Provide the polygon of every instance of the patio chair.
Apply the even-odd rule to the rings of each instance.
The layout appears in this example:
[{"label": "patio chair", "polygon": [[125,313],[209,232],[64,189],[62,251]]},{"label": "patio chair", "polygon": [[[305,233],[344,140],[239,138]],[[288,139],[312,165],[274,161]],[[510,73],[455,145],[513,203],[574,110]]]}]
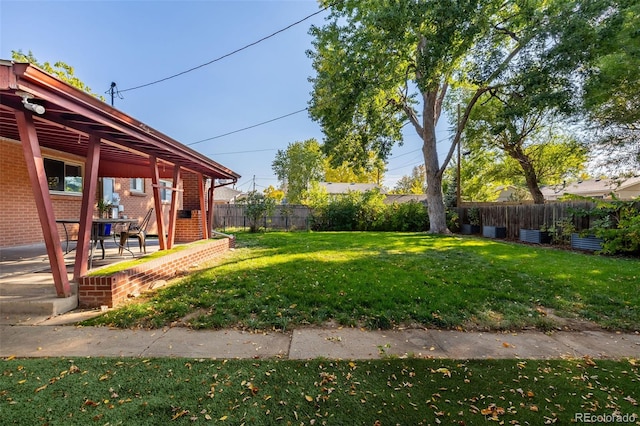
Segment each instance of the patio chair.
[{"label": "patio chair", "polygon": [[128,239],[131,237],[136,237],[139,242],[140,252],[144,252],[146,255],[146,230],[150,221],[150,219],[154,209],[150,208],[143,219],[139,224],[131,226],[126,230],[123,230],[120,234],[120,241],[119,254],[122,255],[125,243],[127,244],[127,250],[128,248]]}]

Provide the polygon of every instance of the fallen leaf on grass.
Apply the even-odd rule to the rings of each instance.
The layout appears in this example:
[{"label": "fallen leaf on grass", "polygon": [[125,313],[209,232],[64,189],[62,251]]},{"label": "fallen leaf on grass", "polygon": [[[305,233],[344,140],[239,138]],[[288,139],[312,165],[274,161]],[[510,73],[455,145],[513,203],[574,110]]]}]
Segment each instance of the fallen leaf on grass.
[{"label": "fallen leaf on grass", "polygon": [[48,385],[46,384],[36,389],[34,393],[37,393],[47,388]]},{"label": "fallen leaf on grass", "polygon": [[591,366],[595,366],[597,365],[589,355],[585,355],[584,357],[585,363],[586,365]]},{"label": "fallen leaf on grass", "polygon": [[442,367],[435,370],[431,369],[431,372],[434,373],[440,373],[447,377],[451,377],[451,373],[449,369]]},{"label": "fallen leaf on grass", "polygon": [[490,404],[487,408],[480,410],[481,414],[486,416],[490,416],[496,419],[499,415],[503,415],[505,412],[504,408],[496,406],[495,404]]},{"label": "fallen leaf on grass", "polygon": [[189,413],[189,411],[187,410],[181,410],[177,412],[176,413],[172,418],[172,421],[177,419]]}]

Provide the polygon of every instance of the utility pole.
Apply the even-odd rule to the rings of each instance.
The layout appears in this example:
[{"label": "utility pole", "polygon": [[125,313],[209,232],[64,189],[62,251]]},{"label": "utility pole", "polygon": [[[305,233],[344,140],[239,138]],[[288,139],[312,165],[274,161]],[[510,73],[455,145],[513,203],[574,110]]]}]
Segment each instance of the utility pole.
[{"label": "utility pole", "polygon": [[115,82],[111,82],[111,83],[109,91],[111,98],[111,106],[114,106],[114,99],[116,83]]},{"label": "utility pole", "polygon": [[[456,197],[457,195],[456,207],[460,207],[461,201],[461,184],[460,179],[461,181],[461,141],[459,138],[457,145],[457,164],[456,187]],[[457,132],[461,131],[460,130],[460,105],[457,106]]]},{"label": "utility pole", "polygon": [[253,175],[253,191],[254,193],[256,189],[255,176],[256,175]]}]

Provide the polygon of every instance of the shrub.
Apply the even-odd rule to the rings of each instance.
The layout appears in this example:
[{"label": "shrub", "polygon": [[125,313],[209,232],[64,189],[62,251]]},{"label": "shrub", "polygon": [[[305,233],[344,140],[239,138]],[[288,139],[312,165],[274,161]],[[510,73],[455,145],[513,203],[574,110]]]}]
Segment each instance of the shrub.
[{"label": "shrub", "polygon": [[596,199],[592,200],[596,205],[589,209],[576,209],[573,213],[578,217],[591,217],[591,222],[588,232],[603,240],[603,248],[601,252],[605,254],[612,254],[623,253],[635,255],[640,255],[640,200],[630,201],[623,201],[615,198],[611,201],[605,201]]},{"label": "shrub", "polygon": [[352,192],[315,208],[312,218],[312,230],[351,231],[423,231],[428,229],[428,217],[426,208],[422,203],[414,202],[399,204],[385,205],[383,202],[384,196],[377,191]]},{"label": "shrub", "polygon": [[415,201],[411,201],[407,203],[386,205],[384,228],[378,230],[391,231],[415,232],[422,231],[426,231],[429,225],[427,210],[424,204]]},{"label": "shrub", "polygon": [[250,228],[250,232],[256,232],[260,229],[259,223],[260,219],[267,215],[271,214],[275,206],[275,200],[260,193],[254,190],[249,192],[246,198],[240,202],[245,205],[245,214],[249,220]]}]

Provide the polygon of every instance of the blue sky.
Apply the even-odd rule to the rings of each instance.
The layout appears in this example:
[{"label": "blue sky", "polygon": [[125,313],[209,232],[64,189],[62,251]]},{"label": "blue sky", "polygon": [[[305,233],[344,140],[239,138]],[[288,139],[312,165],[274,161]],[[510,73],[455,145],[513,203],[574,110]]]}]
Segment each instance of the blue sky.
[{"label": "blue sky", "polygon": [[[326,11],[243,51],[183,75],[139,89],[129,90],[191,69],[261,39],[319,10],[316,0],[202,1],[14,1],[0,0],[0,59],[10,59],[12,50],[32,51],[40,62],[62,61],[74,67],[76,75],[96,93],[105,93],[113,80],[122,92],[123,99],[115,98],[115,107],[150,126],[212,158],[242,175],[237,187],[242,190],[251,190],[254,175],[257,190],[279,185],[270,166],[278,149],[285,149],[289,143],[315,138],[322,142],[323,136],[319,125],[311,120],[306,111],[251,129],[200,143],[193,143],[247,127],[307,108],[312,87],[307,79],[315,74],[305,51],[311,48],[310,25],[323,25]],[[399,178],[410,173],[413,167],[422,163],[421,142],[410,126],[406,126],[405,145],[394,149],[388,163],[384,184],[391,188]],[[447,137],[446,130],[441,130],[438,135],[440,141]]]}]

